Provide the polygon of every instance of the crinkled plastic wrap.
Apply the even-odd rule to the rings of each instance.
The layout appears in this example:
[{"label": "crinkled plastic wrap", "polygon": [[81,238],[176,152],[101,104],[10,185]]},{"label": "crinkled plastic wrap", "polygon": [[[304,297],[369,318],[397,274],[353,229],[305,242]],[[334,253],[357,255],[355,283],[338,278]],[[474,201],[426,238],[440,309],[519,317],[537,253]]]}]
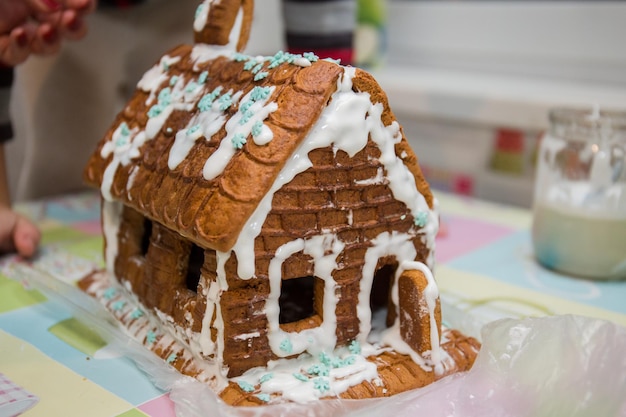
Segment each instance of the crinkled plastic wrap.
[{"label": "crinkled plastic wrap", "polygon": [[72,286],[56,280],[42,272],[31,270],[26,276],[30,284],[70,307],[75,315],[134,360],[159,388],[169,391],[178,417],[223,416],[243,417],[262,416],[350,416],[357,417],[402,416],[515,417],[534,416],[626,416],[626,328],[607,321],[571,315],[522,319],[504,319],[485,324],[481,330],[482,348],[472,369],[468,372],[450,376],[423,388],[384,399],[352,400],[321,400],[314,403],[273,405],[257,407],[233,407],[225,404],[205,385],[191,378],[182,375],[126,335],[122,329],[106,318],[107,312],[96,302]]}]

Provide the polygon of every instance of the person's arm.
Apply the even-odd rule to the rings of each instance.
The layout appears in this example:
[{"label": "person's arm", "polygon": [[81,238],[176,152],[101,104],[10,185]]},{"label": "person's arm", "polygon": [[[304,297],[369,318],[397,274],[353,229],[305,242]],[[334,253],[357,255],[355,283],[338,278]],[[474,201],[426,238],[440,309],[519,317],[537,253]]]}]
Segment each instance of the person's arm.
[{"label": "person's arm", "polygon": [[36,253],[40,238],[40,232],[35,224],[12,209],[4,149],[5,142],[12,138],[13,134],[10,122],[9,112],[10,90],[13,77],[12,68],[0,67],[0,253],[15,252],[24,257],[31,257]]}]

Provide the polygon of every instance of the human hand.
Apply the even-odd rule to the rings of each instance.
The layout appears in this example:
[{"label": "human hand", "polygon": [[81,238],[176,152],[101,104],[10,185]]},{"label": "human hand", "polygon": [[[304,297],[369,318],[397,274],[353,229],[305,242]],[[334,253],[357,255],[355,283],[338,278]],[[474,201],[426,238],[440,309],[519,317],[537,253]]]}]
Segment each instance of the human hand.
[{"label": "human hand", "polygon": [[17,213],[10,208],[6,207],[0,205],[0,254],[13,252],[17,252],[21,257],[30,258],[35,254],[41,237],[41,234],[37,226],[25,217]]},{"label": "human hand", "polygon": [[0,65],[12,66],[22,63],[32,54],[46,55],[54,53],[59,50],[62,40],[76,40],[82,38],[86,33],[87,29],[84,22],[84,16],[94,10],[97,0],[0,0]]}]

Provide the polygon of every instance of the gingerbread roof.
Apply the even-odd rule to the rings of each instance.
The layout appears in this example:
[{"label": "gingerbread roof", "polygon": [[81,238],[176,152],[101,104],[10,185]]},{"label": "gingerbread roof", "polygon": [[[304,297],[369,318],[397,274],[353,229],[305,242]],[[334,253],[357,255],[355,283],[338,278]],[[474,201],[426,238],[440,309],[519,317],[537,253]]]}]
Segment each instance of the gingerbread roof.
[{"label": "gingerbread roof", "polygon": [[[269,191],[286,162],[302,142],[327,106],[344,75],[346,68],[330,61],[320,60],[312,54],[301,56],[280,52],[272,57],[249,57],[223,45],[229,38],[239,51],[245,45],[251,18],[250,0],[221,2],[205,10],[211,2],[200,5],[199,14],[204,10],[207,21],[202,28],[195,27],[196,46],[179,46],[168,53],[144,75],[131,99],[98,145],[85,170],[85,179],[88,184],[100,187],[105,198],[118,200],[206,248],[225,251],[232,248],[246,222]],[[371,102],[383,104],[381,119],[385,127],[395,122],[384,93],[371,75],[356,68],[351,80],[352,91],[369,93]],[[432,209],[432,197],[412,151],[403,137],[394,147],[415,178],[418,190]],[[237,26],[233,12],[241,8],[244,22]],[[234,43],[231,34],[240,28],[240,40]]]}]

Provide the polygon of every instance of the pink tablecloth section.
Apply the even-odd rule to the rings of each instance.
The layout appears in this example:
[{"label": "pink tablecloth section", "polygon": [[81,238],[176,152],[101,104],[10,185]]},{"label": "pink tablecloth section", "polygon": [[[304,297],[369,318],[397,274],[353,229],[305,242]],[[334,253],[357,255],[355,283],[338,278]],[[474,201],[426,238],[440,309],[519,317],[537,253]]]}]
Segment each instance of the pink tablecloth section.
[{"label": "pink tablecloth section", "polygon": [[[442,225],[437,244],[437,267],[435,271],[444,304],[453,314],[444,312],[444,319],[453,320],[460,314],[474,319],[466,331],[477,333],[481,324],[502,317],[517,317],[572,313],[606,319],[626,326],[626,282],[592,282],[561,275],[543,269],[533,260],[528,231],[531,219],[530,213],[524,210],[441,194],[439,198]],[[166,393],[161,391],[130,361],[88,329],[62,305],[22,286],[19,262],[13,256],[0,259],[0,370],[7,381],[40,400],[22,416],[67,416],[174,417],[174,408]],[[25,205],[21,209],[40,222],[43,232],[43,250],[36,264],[53,275],[61,275],[70,283],[101,262],[102,243],[99,220],[99,199],[96,194],[88,193]]]}]

